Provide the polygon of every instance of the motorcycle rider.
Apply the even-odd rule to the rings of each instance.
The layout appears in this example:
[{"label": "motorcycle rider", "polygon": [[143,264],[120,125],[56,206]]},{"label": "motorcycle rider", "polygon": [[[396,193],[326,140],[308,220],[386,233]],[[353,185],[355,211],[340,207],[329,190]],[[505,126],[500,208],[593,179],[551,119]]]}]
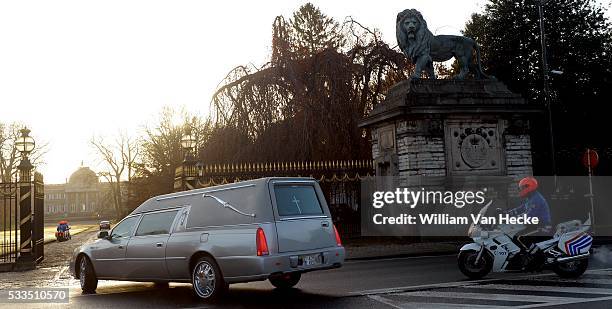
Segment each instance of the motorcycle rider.
[{"label": "motorcycle rider", "polygon": [[550,238],[552,229],[551,222],[551,217],[549,205],[544,197],[538,190],[538,181],[531,175],[520,180],[518,184],[519,188],[519,196],[524,199],[523,203],[519,206],[505,212],[511,216],[517,216],[525,214],[529,217],[537,217],[540,222],[536,225],[528,225],[526,229],[517,234],[517,241],[524,246],[526,255],[525,256],[524,265],[529,264],[540,250],[535,244],[546,239]]},{"label": "motorcycle rider", "polygon": [[[60,221],[58,224],[57,228],[57,232],[62,232],[66,234],[66,235],[70,235],[68,234],[70,229],[70,228],[67,221]],[[68,237],[70,236],[66,236]]]}]

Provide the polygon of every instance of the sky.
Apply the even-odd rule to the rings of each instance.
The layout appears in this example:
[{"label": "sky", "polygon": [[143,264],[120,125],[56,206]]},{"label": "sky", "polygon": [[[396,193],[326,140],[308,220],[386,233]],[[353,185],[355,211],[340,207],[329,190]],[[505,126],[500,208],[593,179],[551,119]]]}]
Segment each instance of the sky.
[{"label": "sky", "polygon": [[[156,0],[52,1],[0,1],[0,122],[9,123],[17,121],[27,125],[38,142],[48,144],[43,164],[36,167],[44,174],[46,183],[63,183],[82,163],[97,172],[105,169],[89,142],[93,136],[113,136],[122,131],[134,136],[140,135],[144,125],[155,120],[164,106],[184,107],[189,111],[204,116],[208,114],[212,94],[228,72],[236,66],[251,63],[259,67],[265,63],[270,51],[272,22],[277,15],[288,17],[306,1],[279,0],[267,1],[160,1]],[[398,12],[407,8],[415,8],[421,11],[434,34],[459,34],[472,13],[482,11],[485,0],[412,0],[408,1],[312,0],[324,13],[341,22],[348,15],[366,26],[382,31],[384,40],[395,46],[395,19]],[[608,6],[611,0],[600,0]]]}]

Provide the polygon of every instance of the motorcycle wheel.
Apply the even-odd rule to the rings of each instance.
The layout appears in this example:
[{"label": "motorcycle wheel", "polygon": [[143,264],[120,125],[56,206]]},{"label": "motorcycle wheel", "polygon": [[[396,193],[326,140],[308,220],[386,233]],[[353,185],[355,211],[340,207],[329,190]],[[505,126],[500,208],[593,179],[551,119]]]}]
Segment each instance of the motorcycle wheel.
[{"label": "motorcycle wheel", "polygon": [[481,256],[481,261],[476,266],[475,262],[478,255],[478,251],[474,250],[467,250],[459,252],[458,260],[458,264],[460,271],[470,279],[480,279],[487,275],[491,271],[493,264],[493,259],[488,252],[484,252]]},{"label": "motorcycle wheel", "polygon": [[553,266],[553,270],[559,277],[564,278],[577,278],[581,276],[585,272],[588,267],[589,259],[582,259],[563,263],[558,263]]}]

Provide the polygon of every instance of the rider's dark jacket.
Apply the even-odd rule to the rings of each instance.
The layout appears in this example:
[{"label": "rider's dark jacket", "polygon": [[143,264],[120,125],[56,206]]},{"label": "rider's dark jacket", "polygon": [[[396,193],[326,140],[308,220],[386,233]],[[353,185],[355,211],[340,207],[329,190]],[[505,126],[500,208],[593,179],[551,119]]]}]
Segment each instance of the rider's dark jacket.
[{"label": "rider's dark jacket", "polygon": [[523,203],[519,206],[506,212],[508,214],[511,216],[516,216],[524,214],[527,214],[528,217],[538,217],[539,221],[538,227],[543,228],[550,227],[551,223],[551,218],[549,205],[543,195],[537,191],[535,191],[526,197]]}]

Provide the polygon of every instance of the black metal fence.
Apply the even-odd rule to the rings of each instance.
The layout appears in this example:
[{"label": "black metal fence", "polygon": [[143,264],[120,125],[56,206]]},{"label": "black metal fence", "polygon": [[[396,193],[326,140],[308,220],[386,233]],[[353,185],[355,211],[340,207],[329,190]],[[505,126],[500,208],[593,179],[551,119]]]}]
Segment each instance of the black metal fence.
[{"label": "black metal fence", "polygon": [[19,187],[17,182],[0,182],[0,206],[2,209],[0,213],[2,217],[0,221],[1,224],[0,231],[2,235],[0,239],[1,243],[0,250],[0,263],[14,263],[18,255],[19,243],[19,237],[18,233],[19,229],[19,198],[18,200]]},{"label": "black metal fence", "polygon": [[343,238],[355,238],[360,236],[360,211],[361,179],[375,175],[373,161],[369,160],[343,160],[341,161],[313,161],[291,162],[241,163],[201,165],[193,163],[187,163],[176,169],[175,178],[175,191],[181,191],[265,177],[311,177],[318,180],[328,203],[336,226]]}]

